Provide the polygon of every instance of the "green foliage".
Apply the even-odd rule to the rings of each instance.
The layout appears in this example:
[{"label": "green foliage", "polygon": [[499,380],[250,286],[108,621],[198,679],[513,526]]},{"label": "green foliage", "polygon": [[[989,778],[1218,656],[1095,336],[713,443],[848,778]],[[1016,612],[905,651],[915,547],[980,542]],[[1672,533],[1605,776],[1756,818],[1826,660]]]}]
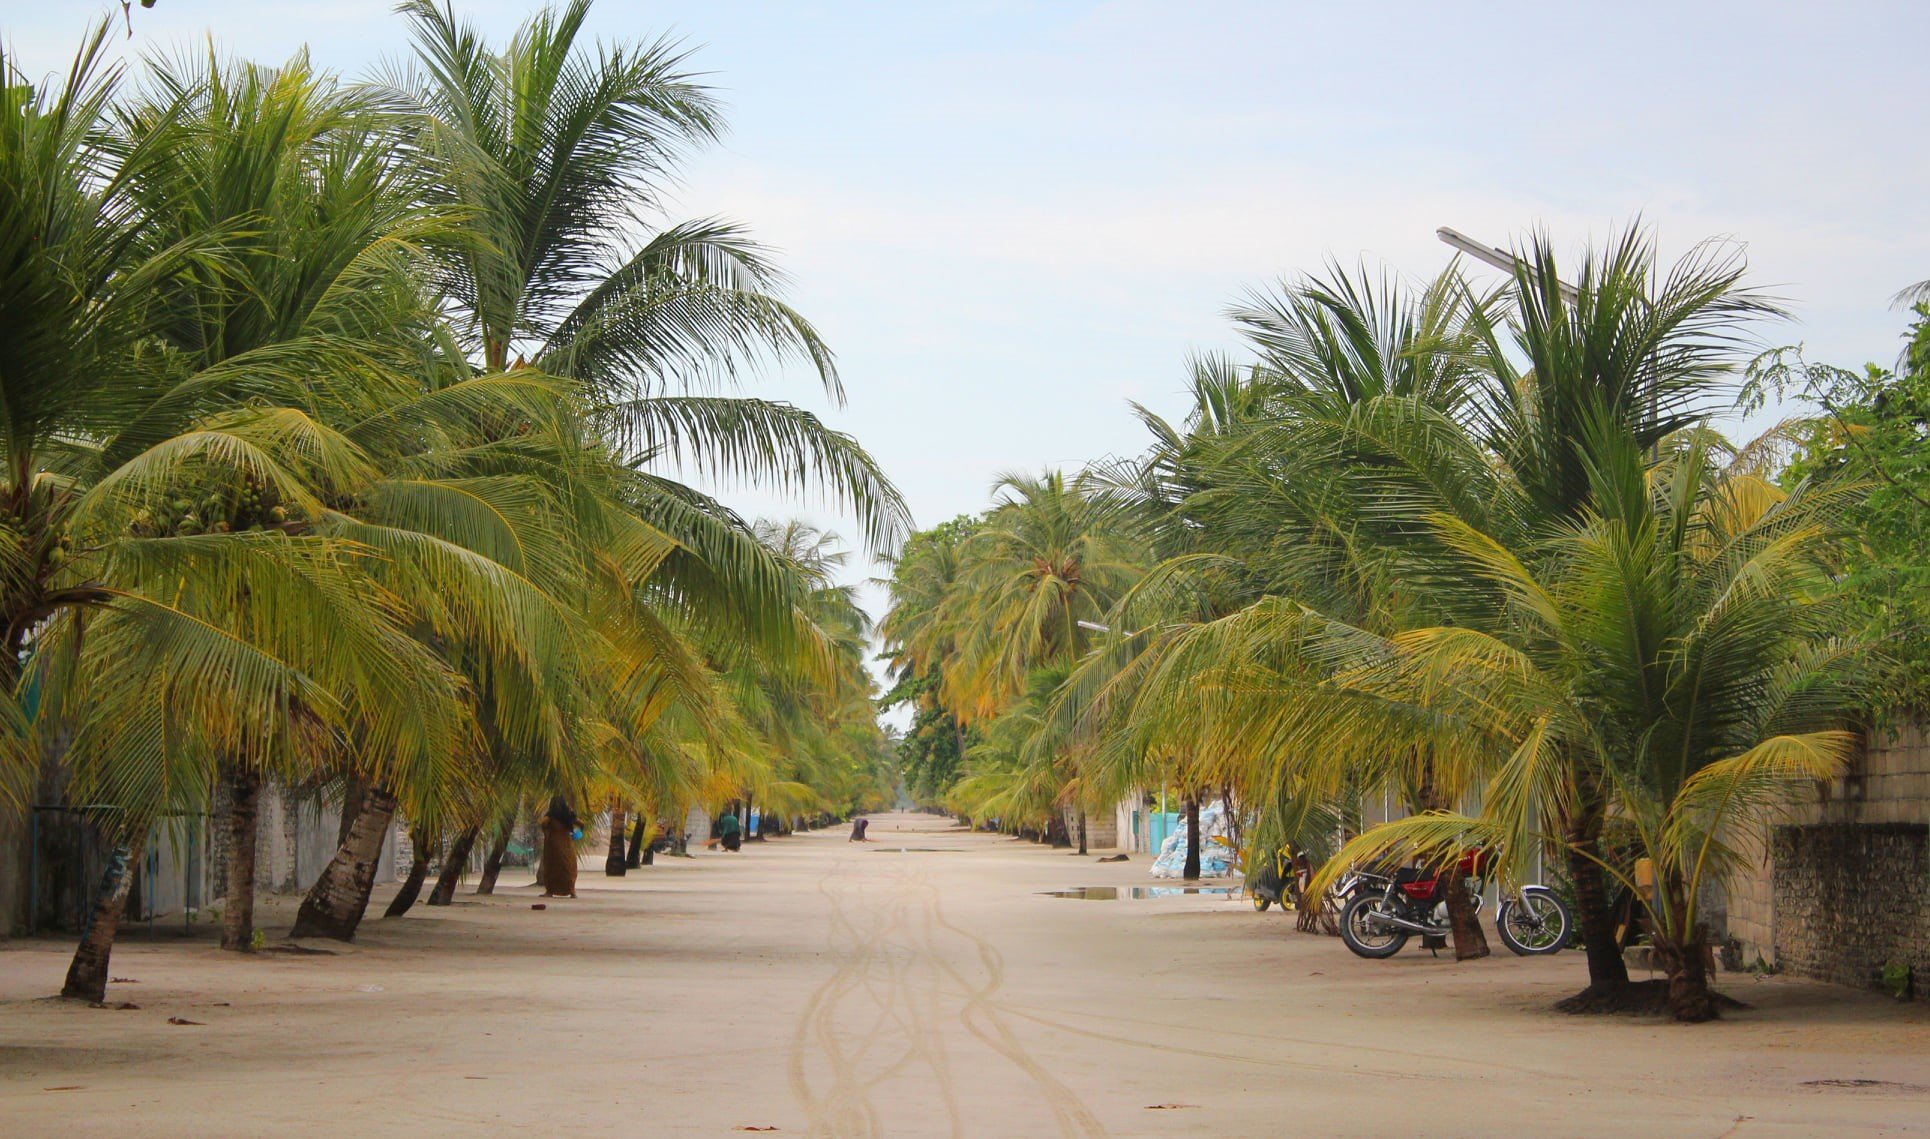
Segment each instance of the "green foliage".
[{"label": "green foliage", "polygon": [[948,802],[966,813],[1041,827],[1054,807],[1076,803],[1095,806],[1088,751],[1052,695],[1094,639],[1094,631],[1141,573],[1147,551],[1132,508],[1093,477],[1048,472],[1041,478],[1007,474],[993,487],[999,501],[981,516],[956,520],[912,537],[894,565],[891,608],[880,629],[897,679],[890,702],[914,704],[914,727],[901,746],[909,786],[928,801]]},{"label": "green foliage", "polygon": [[[1107,592],[1106,635],[1082,641],[1042,597],[1069,598],[1053,555],[1003,556],[961,572],[936,604],[907,589],[903,627],[944,629],[939,706],[988,721],[953,797],[1032,815],[1069,797],[1097,798],[1155,786],[1233,792],[1264,838],[1324,850],[1364,796],[1399,800],[1413,813],[1353,838],[1322,871],[1329,879],[1354,860],[1395,855],[1437,861],[1482,841],[1517,875],[1543,849],[1565,856],[1580,904],[1606,906],[1599,878],[1624,879],[1637,855],[1658,869],[1650,916],[1658,944],[1679,962],[1701,951],[1700,896],[1744,851],[1737,845],[1800,791],[1841,771],[1870,698],[1868,585],[1841,575],[1859,521],[1872,551],[1920,553],[1882,567],[1894,575],[1921,573],[1922,406],[1913,387],[1873,375],[1835,435],[1808,435],[1805,456],[1782,472],[1773,439],[1737,449],[1707,425],[1728,402],[1747,325],[1779,311],[1745,283],[1737,247],[1710,242],[1665,269],[1648,234],[1634,228],[1564,264],[1541,235],[1526,243],[1511,282],[1482,296],[1453,269],[1418,291],[1391,277],[1335,271],[1250,297],[1234,310],[1255,362],[1195,361],[1192,410],[1178,425],[1141,410],[1154,442],[1140,462],[1109,464],[1073,484],[1119,548],[1151,548],[1160,561]],[[1023,517],[1016,503],[993,510],[969,550],[996,550]],[[1881,431],[1883,460],[1864,473],[1896,490],[1866,497],[1853,449]],[[1025,493],[1026,510],[1058,501],[1056,485]],[[1680,1016],[1713,1015],[1709,1004],[1685,997]],[[1077,757],[1050,780],[1044,758]],[[1612,820],[1625,834],[1611,850],[1602,837]]]},{"label": "green foliage", "polygon": [[1848,517],[1860,540],[1845,554],[1843,568],[1872,642],[1883,646],[1882,667],[1864,710],[1875,721],[1930,711],[1930,305],[1917,303],[1895,371],[1872,363],[1857,372],[1806,361],[1798,349],[1784,349],[1759,357],[1751,370],[1757,393],[1791,394],[1822,409],[1815,418],[1790,425],[1783,433],[1793,454],[1781,478],[1787,484],[1817,476],[1845,477],[1865,483],[1868,492]]},{"label": "green foliage", "polygon": [[952,786],[965,774],[965,758],[976,731],[963,727],[957,719],[937,705],[935,697],[940,680],[934,672],[903,679],[879,700],[884,709],[900,703],[910,703],[914,710],[912,724],[896,744],[896,761],[908,793],[916,802],[933,803],[941,801]]},{"label": "green foliage", "polygon": [[761,359],[803,357],[838,391],[828,347],[776,294],[782,274],[734,222],[664,223],[634,247],[622,243],[689,149],[715,137],[718,110],[672,46],[579,42],[588,3],[540,11],[499,51],[433,3],[405,5],[423,69],[384,86],[344,85],[299,54],[277,67],[227,59],[215,50],[145,63],[140,84],[123,86],[96,26],[64,82],[32,85],[0,54],[0,612],[10,636],[0,667],[0,791],[24,797],[46,754],[61,757],[69,791],[122,807],[132,836],[158,811],[205,806],[217,769],[250,765],[290,782],[374,781],[393,791],[417,824],[491,823],[561,790],[590,808],[613,798],[668,815],[693,800],[753,796],[778,813],[882,806],[895,781],[862,659],[867,618],[831,576],[841,557],[828,534],[749,522],[673,476],[681,468],[793,490],[827,491],[851,509],[874,548],[903,531],[903,502],[859,444],[784,402],[715,392],[744,382]]},{"label": "green foliage", "polygon": [[1914,969],[1907,961],[1897,960],[1885,961],[1879,972],[1879,981],[1883,988],[1895,999],[1900,1001],[1910,999],[1914,992]]}]

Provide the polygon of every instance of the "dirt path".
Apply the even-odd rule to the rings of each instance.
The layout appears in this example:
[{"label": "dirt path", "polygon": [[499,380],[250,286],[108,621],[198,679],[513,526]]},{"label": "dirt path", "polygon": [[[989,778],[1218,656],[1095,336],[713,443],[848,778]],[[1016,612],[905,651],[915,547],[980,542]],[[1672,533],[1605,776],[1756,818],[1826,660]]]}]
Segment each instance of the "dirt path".
[{"label": "dirt path", "polygon": [[1414,950],[1384,964],[1353,960],[1335,940],[1292,934],[1290,918],[1215,899],[1090,902],[1043,897],[1042,891],[1080,885],[1145,884],[1145,860],[1107,866],[915,816],[880,816],[862,847],[827,832],[673,861],[614,880],[586,871],[580,899],[532,912],[533,891],[507,875],[502,895],[364,925],[363,939],[338,956],[224,956],[208,941],[159,936],[117,950],[111,996],[139,1009],[97,1012],[37,999],[57,989],[69,947],[55,942],[0,943],[0,1137],[558,1135],[725,1136],[757,1128],[824,1138],[1121,1139],[1132,1136],[1692,1136],[1696,1139],[1930,1134],[1930,1014],[1874,998],[1795,981],[1725,978],[1756,1009],[1705,1028],[1559,1017],[1545,1005],[1581,983],[1579,956],[1455,964]]}]

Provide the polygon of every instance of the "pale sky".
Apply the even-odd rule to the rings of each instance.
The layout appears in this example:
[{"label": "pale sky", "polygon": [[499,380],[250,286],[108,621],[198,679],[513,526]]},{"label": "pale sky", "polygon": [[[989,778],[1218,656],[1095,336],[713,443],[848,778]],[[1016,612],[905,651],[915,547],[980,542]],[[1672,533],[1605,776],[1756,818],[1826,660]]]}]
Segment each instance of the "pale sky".
[{"label": "pale sky", "polygon": [[[1246,290],[1335,259],[1387,264],[1418,278],[1435,274],[1451,256],[1433,235],[1444,224],[1504,246],[1539,224],[1566,250],[1641,214],[1670,256],[1712,234],[1746,241],[1755,279],[1784,296],[1799,320],[1762,333],[1768,343],[1806,342],[1811,358],[1851,365],[1895,358],[1904,321],[1889,305],[1897,289],[1930,277],[1930,105],[1921,88],[1930,3],[1655,3],[777,3],[601,0],[591,25],[604,38],[680,35],[731,107],[725,144],[694,159],[674,206],[682,216],[723,214],[748,222],[796,278],[791,296],[837,350],[850,404],[826,415],[871,449],[905,493],[921,526],[982,507],[999,471],[1062,466],[1143,449],[1127,400],[1178,413],[1188,352],[1237,347],[1222,310]],[[232,51],[279,61],[306,40],[318,61],[351,76],[406,47],[387,0],[164,0],[135,16],[130,50],[185,43],[212,29]],[[117,0],[3,0],[0,30],[32,74],[62,67],[96,10],[120,11]],[[456,7],[501,37],[533,6],[529,2],[471,0]],[[802,373],[767,377],[758,390],[822,409]],[[781,509],[758,496],[727,496],[756,512]]]}]

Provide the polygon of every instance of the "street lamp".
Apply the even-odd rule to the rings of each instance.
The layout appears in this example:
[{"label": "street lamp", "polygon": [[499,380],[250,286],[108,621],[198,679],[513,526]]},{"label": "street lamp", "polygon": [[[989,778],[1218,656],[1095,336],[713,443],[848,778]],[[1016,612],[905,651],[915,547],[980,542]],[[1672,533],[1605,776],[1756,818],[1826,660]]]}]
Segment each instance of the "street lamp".
[{"label": "street lamp", "polygon": [[[1436,234],[1441,241],[1453,248],[1497,269],[1513,274],[1522,266],[1521,260],[1503,249],[1482,243],[1449,227],[1437,228]],[[1578,297],[1576,288],[1558,280],[1557,285],[1564,299],[1574,304]]]}]

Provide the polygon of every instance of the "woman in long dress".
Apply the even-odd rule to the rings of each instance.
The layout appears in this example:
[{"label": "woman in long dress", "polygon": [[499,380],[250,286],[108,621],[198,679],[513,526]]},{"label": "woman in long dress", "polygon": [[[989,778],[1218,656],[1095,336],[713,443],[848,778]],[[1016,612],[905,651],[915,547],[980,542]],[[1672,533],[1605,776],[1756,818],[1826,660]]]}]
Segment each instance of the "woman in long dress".
[{"label": "woman in long dress", "polygon": [[574,898],[578,861],[574,835],[579,825],[579,819],[560,796],[553,798],[549,808],[539,826],[543,839],[540,873],[544,896]]}]

